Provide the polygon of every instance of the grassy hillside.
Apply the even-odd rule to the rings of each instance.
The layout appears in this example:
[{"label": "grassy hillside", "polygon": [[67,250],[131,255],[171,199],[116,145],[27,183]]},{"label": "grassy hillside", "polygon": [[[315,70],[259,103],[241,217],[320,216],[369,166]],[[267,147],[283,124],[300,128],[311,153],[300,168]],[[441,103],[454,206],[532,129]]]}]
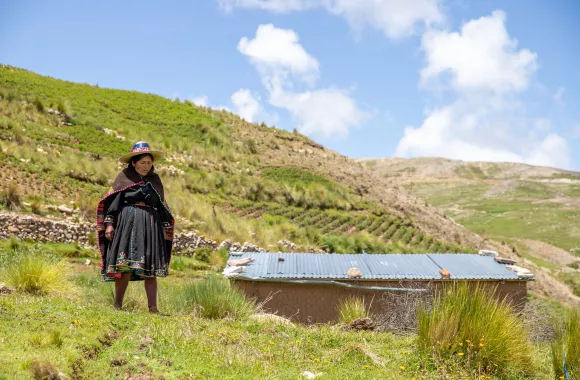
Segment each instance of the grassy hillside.
[{"label": "grassy hillside", "polygon": [[[218,241],[228,238],[240,241],[248,241],[273,249],[284,249],[276,244],[281,239],[292,240],[305,250],[309,247],[338,252],[406,252],[430,251],[437,252],[474,251],[478,238],[444,220],[441,216],[416,206],[405,208],[384,197],[388,193],[378,184],[364,182],[365,175],[355,164],[300,135],[262,125],[246,123],[231,113],[198,107],[188,102],[173,101],[156,95],[100,88],[86,84],[76,84],[45,77],[13,67],[3,66],[0,70],[0,180],[12,187],[2,193],[2,207],[38,214],[59,214],[46,206],[72,202],[82,218],[92,220],[96,201],[102,196],[121,167],[114,160],[126,153],[135,141],[147,140],[154,148],[166,151],[167,157],[156,165],[166,187],[169,204],[178,217],[177,229],[196,229],[205,235]],[[407,197],[402,189],[389,189],[398,197]]]},{"label": "grassy hillside", "polygon": [[470,163],[436,158],[363,160],[361,164],[370,167],[377,174],[393,181],[434,206],[451,218],[477,234],[510,246],[516,255],[536,265],[567,284],[576,296],[580,296],[580,250],[573,250],[580,247],[580,173],[514,163],[492,163],[476,162]]}]

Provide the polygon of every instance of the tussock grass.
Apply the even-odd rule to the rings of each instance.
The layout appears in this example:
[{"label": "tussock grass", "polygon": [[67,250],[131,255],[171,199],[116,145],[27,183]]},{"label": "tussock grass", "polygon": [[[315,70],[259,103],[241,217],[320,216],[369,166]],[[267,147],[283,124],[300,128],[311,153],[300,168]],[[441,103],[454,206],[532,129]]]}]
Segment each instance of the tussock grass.
[{"label": "tussock grass", "polygon": [[570,379],[577,379],[580,375],[580,309],[573,309],[568,312],[564,324],[556,328],[556,336],[552,346],[552,360],[554,371],[555,378],[562,378],[564,376],[564,361],[566,365]]},{"label": "tussock grass", "polygon": [[203,280],[189,283],[183,287],[181,295],[186,308],[189,308],[195,314],[205,318],[214,319],[229,317],[229,318],[244,319],[257,310],[257,306],[252,302],[246,299],[244,295],[236,289],[232,288],[228,280],[213,274]]},{"label": "tussock grass", "polygon": [[0,204],[12,210],[18,210],[21,205],[21,197],[20,192],[16,183],[12,182],[5,190],[0,191]]},{"label": "tussock grass", "polygon": [[58,369],[50,360],[46,359],[35,359],[30,365],[30,371],[33,379],[38,380],[58,380],[62,378]]},{"label": "tussock grass", "polygon": [[48,256],[38,250],[39,249],[25,247],[21,249],[16,249],[14,253],[10,254],[4,259],[3,267],[0,271],[0,277],[17,290],[23,292],[36,295],[65,295],[74,292],[73,284],[68,280],[69,268],[66,262],[59,258]]},{"label": "tussock grass", "polygon": [[349,297],[340,301],[337,306],[338,316],[338,322],[348,324],[357,319],[363,318],[370,317],[370,314],[365,306],[364,299],[357,297]]},{"label": "tussock grass", "polygon": [[528,375],[534,373],[535,365],[533,355],[534,349],[523,321],[505,300],[497,300],[493,294],[493,290],[478,284],[474,286],[462,284],[455,285],[436,297],[430,309],[420,308],[418,312],[418,333],[417,342],[421,351],[437,365],[451,365],[501,376],[513,373]]}]

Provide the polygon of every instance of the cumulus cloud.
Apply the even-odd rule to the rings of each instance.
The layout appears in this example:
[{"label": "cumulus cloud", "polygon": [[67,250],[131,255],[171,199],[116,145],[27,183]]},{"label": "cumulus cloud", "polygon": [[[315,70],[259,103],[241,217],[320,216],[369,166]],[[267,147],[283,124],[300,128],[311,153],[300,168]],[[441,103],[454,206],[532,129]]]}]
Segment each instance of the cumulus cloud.
[{"label": "cumulus cloud", "polygon": [[422,48],[425,53],[428,64],[421,71],[421,78],[424,83],[432,79],[441,79],[441,74],[449,73],[452,86],[457,90],[466,91],[482,89],[500,92],[525,90],[528,86],[530,77],[537,69],[536,54],[527,49],[517,50],[517,41],[510,38],[505,27],[506,16],[503,11],[494,11],[491,15],[470,21],[463,25],[460,32],[451,33],[441,30],[431,30],[425,33],[422,39]]},{"label": "cumulus cloud", "polygon": [[200,96],[188,99],[191,101],[191,102],[198,106],[205,107],[207,107],[209,103],[208,102],[208,96],[204,95],[205,96]]},{"label": "cumulus cloud", "polygon": [[254,122],[257,116],[265,113],[260,103],[260,99],[256,97],[247,89],[240,89],[234,93],[231,97],[232,104],[234,105],[234,112],[236,113],[245,120],[249,122]]},{"label": "cumulus cloud", "polygon": [[[568,145],[565,139],[555,133],[547,132],[546,120],[535,121],[528,119],[520,113],[512,113],[513,106],[510,102],[480,105],[472,101],[460,99],[453,103],[436,109],[429,113],[420,127],[406,127],[403,136],[398,145],[394,155],[403,157],[432,156],[471,161],[517,162],[565,168],[569,168],[571,163]],[[534,123],[538,124],[537,128],[525,128]]]},{"label": "cumulus cloud", "polygon": [[355,100],[350,97],[347,91],[338,88],[310,89],[303,91],[297,91],[296,87],[301,83],[306,83],[310,88],[314,86],[319,73],[319,62],[307,52],[300,43],[298,35],[292,30],[281,29],[269,24],[259,26],[255,37],[251,39],[246,37],[242,38],[238,45],[238,50],[249,58],[260,74],[262,82],[269,94],[269,103],[273,106],[287,110],[293,117],[297,124],[300,132],[309,135],[337,136],[342,137],[346,136],[350,128],[361,123],[369,115],[360,109]]},{"label": "cumulus cloud", "polygon": [[518,101],[517,95],[528,89],[533,75],[537,68],[537,54],[527,49],[518,49],[516,40],[510,37],[505,25],[506,17],[503,11],[495,11],[489,16],[469,21],[462,26],[460,32],[450,32],[442,30],[431,30],[425,33],[422,39],[422,46],[426,59],[426,65],[420,72],[422,85],[427,85],[433,82],[440,83],[455,95],[455,100],[428,112],[421,126],[417,127],[409,126],[404,129],[404,134],[397,147],[395,154],[402,157],[435,156],[471,161],[501,161],[518,162],[567,168],[571,166],[570,152],[566,140],[552,131],[551,120],[543,118],[534,119],[527,117],[525,105]]},{"label": "cumulus cloud", "polygon": [[239,52],[248,57],[257,68],[261,71],[263,76],[276,76],[279,80],[291,74],[294,77],[310,83],[314,82],[319,69],[319,62],[307,52],[300,43],[297,33],[292,30],[276,28],[272,23],[265,25],[259,25],[254,39],[242,38],[238,45]]},{"label": "cumulus cloud", "polygon": [[381,30],[390,38],[400,38],[414,34],[418,24],[429,25],[442,23],[445,19],[441,7],[442,0],[306,0],[219,0],[220,7],[228,12],[236,8],[246,8],[261,9],[278,13],[284,13],[309,10],[319,8],[323,9],[332,14],[344,18],[352,28],[358,31],[366,27],[375,28]]}]

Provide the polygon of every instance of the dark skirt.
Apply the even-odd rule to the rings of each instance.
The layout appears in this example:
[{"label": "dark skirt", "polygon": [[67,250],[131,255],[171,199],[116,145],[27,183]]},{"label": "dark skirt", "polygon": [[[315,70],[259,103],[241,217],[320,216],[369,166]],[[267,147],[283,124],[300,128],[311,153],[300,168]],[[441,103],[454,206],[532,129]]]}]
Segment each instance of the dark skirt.
[{"label": "dark skirt", "polygon": [[113,237],[106,254],[105,263],[106,273],[103,277],[105,281],[112,281],[121,277],[122,273],[132,272],[131,281],[137,281],[152,277],[166,277],[168,273],[168,268],[170,257],[164,242],[164,234],[158,211],[152,207],[131,205],[124,207],[118,215]]}]

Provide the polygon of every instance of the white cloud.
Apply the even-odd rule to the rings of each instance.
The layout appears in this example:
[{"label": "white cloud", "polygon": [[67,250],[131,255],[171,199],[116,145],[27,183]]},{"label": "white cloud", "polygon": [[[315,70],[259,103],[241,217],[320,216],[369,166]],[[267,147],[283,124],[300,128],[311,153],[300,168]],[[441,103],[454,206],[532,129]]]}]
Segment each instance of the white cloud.
[{"label": "white cloud", "polygon": [[204,95],[205,96],[200,96],[188,99],[191,101],[191,102],[198,106],[205,107],[207,107],[209,103],[208,102],[208,96]]},{"label": "white cloud", "polygon": [[248,57],[258,68],[264,76],[276,76],[280,81],[291,73],[294,77],[310,83],[314,82],[319,69],[319,63],[315,58],[308,54],[299,42],[299,36],[292,30],[277,28],[271,24],[259,25],[254,39],[242,38],[238,45],[239,52]]},{"label": "white cloud", "polygon": [[465,91],[478,90],[489,90],[500,92],[525,90],[528,86],[530,77],[535,71],[537,67],[536,61],[537,55],[527,49],[517,50],[517,41],[510,38],[505,27],[506,17],[504,11],[494,11],[491,15],[470,21],[463,25],[460,32],[450,32],[439,30],[431,30],[425,33],[422,39],[422,47],[426,55],[428,64],[421,72],[421,79],[425,83],[432,79],[439,79],[441,74],[446,73],[450,74],[453,87],[457,90]]},{"label": "white cloud", "polygon": [[231,96],[231,100],[234,106],[235,112],[248,122],[254,122],[257,115],[262,111],[262,107],[258,99],[247,89],[240,89]]},{"label": "white cloud", "polygon": [[415,34],[417,24],[429,25],[443,23],[444,17],[441,7],[442,0],[302,0],[219,0],[220,7],[228,12],[236,8],[246,8],[261,9],[279,13],[284,13],[309,10],[317,8],[321,8],[332,14],[339,16],[345,19],[353,29],[359,31],[367,26],[381,30],[390,38],[399,38]]},{"label": "white cloud", "polygon": [[[564,168],[569,168],[571,164],[568,145],[565,139],[553,133],[538,136],[537,129],[526,130],[526,125],[535,123],[526,119],[524,115],[510,113],[513,104],[506,103],[498,107],[484,103],[471,102],[460,99],[454,103],[434,110],[426,117],[421,127],[406,127],[394,155],[401,157],[434,156],[469,161],[518,162]],[[544,120],[537,120],[541,128],[546,128]]]},{"label": "white cloud", "polygon": [[334,14],[344,17],[349,23],[353,29],[360,30],[366,26],[372,27],[383,31],[386,36],[394,39],[409,36],[415,33],[417,24],[422,23],[428,26],[432,24],[438,24],[443,22],[444,17],[440,7],[442,1],[434,0],[337,0],[325,3],[327,10]]},{"label": "white cloud", "polygon": [[552,132],[551,119],[526,117],[526,106],[519,101],[516,95],[528,89],[533,73],[537,70],[536,54],[526,49],[518,49],[516,41],[510,37],[505,26],[505,14],[501,11],[495,11],[489,16],[469,21],[463,25],[460,32],[450,32],[438,30],[431,30],[425,33],[422,40],[422,46],[427,62],[421,73],[421,83],[450,81],[451,86],[443,87],[455,94],[455,100],[428,112],[421,126],[417,127],[409,126],[404,129],[404,134],[397,147],[395,155],[403,157],[433,156],[470,161],[507,161],[568,168],[572,165],[567,140]]},{"label": "white cloud", "polygon": [[302,11],[314,8],[319,6],[325,1],[315,0],[217,0],[221,8],[227,11],[231,11],[235,8],[248,8],[261,9],[279,13],[286,13],[294,11]]},{"label": "white cloud", "polygon": [[283,90],[279,89],[271,93],[270,103],[274,106],[287,109],[298,123],[298,129],[302,134],[309,135],[319,134],[325,137],[335,136],[338,137],[347,137],[350,127],[358,125],[369,116],[367,113],[359,109],[356,103],[344,90],[330,88],[299,93],[287,92]]},{"label": "white cloud", "polygon": [[565,87],[561,86],[557,89],[557,90],[555,94],[553,96],[554,101],[559,105],[564,105],[564,101],[563,98],[565,91]]},{"label": "white cloud", "polygon": [[349,95],[346,91],[337,88],[315,89],[297,92],[296,88],[300,84],[295,81],[304,82],[313,88],[319,73],[319,62],[307,52],[299,42],[299,36],[292,30],[281,29],[269,24],[259,26],[254,39],[242,38],[238,46],[238,50],[249,58],[260,74],[263,83],[269,94],[269,103],[274,106],[288,110],[296,121],[300,132],[309,135],[321,134],[326,137],[331,136],[343,137],[347,135],[350,128],[357,125],[368,116]]}]

